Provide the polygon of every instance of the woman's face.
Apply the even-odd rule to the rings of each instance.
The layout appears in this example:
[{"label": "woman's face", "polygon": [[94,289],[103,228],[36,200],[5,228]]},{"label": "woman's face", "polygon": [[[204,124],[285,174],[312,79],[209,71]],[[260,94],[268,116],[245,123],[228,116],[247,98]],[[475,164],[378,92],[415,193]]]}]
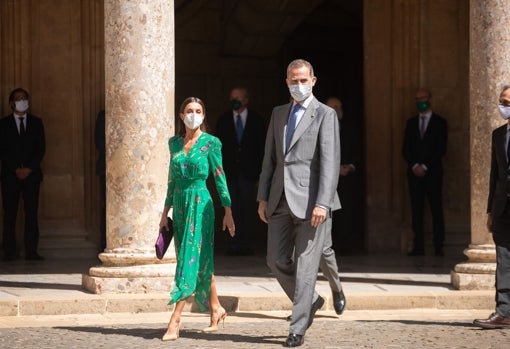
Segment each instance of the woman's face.
[{"label": "woman's face", "polygon": [[195,102],[190,102],[192,103],[187,104],[184,109],[180,116],[182,120],[184,119],[185,115],[190,114],[198,114],[205,118],[205,114],[203,113],[203,109],[201,105],[200,104]]}]

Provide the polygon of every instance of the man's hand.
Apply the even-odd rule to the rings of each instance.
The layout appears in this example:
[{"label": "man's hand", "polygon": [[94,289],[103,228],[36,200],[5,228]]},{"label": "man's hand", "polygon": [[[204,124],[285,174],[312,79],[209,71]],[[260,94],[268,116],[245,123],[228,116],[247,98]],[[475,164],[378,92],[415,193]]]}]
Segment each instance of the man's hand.
[{"label": "man's hand", "polygon": [[315,206],[312,213],[311,224],[314,228],[316,228],[326,220],[327,209],[317,206]]},{"label": "man's hand", "polygon": [[492,230],[493,219],[492,221],[492,215],[490,214],[488,214],[487,218],[487,222],[486,224],[488,232],[490,233],[494,232]]},{"label": "man's hand", "polygon": [[23,180],[27,178],[32,172],[33,171],[29,168],[25,167],[21,168],[16,169],[16,177],[21,180]]},{"label": "man's hand", "polygon": [[418,177],[424,177],[426,173],[426,171],[423,167],[422,165],[417,165],[419,166],[415,166],[412,170],[415,176]]},{"label": "man's hand", "polygon": [[267,216],[267,201],[261,201],[263,200],[259,201],[258,212],[260,218],[263,222],[267,223],[269,222]]},{"label": "man's hand", "polygon": [[342,164],[340,167],[340,174],[341,176],[345,176],[349,174],[350,172],[354,172],[354,168],[352,164]]}]

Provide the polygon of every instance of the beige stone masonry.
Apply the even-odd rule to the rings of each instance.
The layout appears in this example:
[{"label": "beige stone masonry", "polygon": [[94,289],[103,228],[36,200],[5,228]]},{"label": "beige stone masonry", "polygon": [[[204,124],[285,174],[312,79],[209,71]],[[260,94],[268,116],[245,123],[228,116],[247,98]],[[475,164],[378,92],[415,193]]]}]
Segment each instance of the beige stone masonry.
[{"label": "beige stone masonry", "polygon": [[105,54],[106,132],[107,230],[107,248],[99,255],[102,265],[90,268],[88,275],[83,276],[83,286],[93,293],[143,293],[169,290],[175,267],[174,249],[171,245],[162,263],[155,258],[154,245],[159,228],[159,223],[165,199],[169,160],[168,139],[173,135],[174,101],[174,4],[172,0],[136,0],[128,2],[117,0],[105,0]]}]

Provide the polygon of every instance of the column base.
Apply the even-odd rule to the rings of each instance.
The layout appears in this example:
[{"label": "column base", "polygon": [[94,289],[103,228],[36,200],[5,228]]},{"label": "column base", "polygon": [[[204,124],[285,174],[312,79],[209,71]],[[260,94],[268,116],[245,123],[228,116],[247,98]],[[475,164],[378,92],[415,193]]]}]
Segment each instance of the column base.
[{"label": "column base", "polygon": [[134,278],[130,277],[117,278],[105,277],[99,277],[82,274],[82,287],[88,291],[96,294],[113,293],[145,293],[170,292],[173,286],[173,277],[138,277]]},{"label": "column base", "polygon": [[494,245],[470,245],[469,249],[465,249],[464,254],[470,259],[466,262],[460,263],[456,265],[451,273],[451,283],[454,288],[460,290],[490,290],[494,289],[495,281],[496,261],[496,257]]},{"label": "column base", "polygon": [[176,264],[174,258],[166,258],[161,261],[155,258],[153,253],[129,253],[116,251],[115,253],[101,253],[99,257],[103,263],[102,265],[91,267],[88,274],[82,274],[82,287],[88,291],[96,294],[111,293],[140,293],[163,292],[170,292],[173,285],[174,276]]}]

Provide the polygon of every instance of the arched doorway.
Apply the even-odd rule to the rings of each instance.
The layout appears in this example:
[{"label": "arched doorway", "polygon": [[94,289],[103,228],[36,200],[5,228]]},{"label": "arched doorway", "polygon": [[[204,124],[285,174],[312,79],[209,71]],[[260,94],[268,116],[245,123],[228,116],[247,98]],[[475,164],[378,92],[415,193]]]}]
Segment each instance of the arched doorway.
[{"label": "arched doorway", "polygon": [[[289,94],[284,81],[286,66],[294,58],[305,58],[313,64],[319,81],[313,93],[322,101],[332,94],[343,99],[345,118],[342,124],[346,131],[344,146],[355,160],[357,169],[354,176],[342,179],[341,189],[345,210],[334,216],[334,247],[344,253],[356,253],[364,250],[364,226],[363,103],[363,37],[362,33],[363,1],[328,0],[323,1],[295,1],[288,3],[270,3],[262,1],[213,3],[207,2],[194,2],[196,6],[176,6],[176,51],[176,107],[186,97],[192,95],[201,96],[207,104],[207,121],[213,132],[217,117],[228,108],[228,93],[233,86],[244,85],[251,91],[250,106],[261,114],[268,122],[273,107],[288,101]],[[266,227],[257,219],[257,228],[260,232],[256,244],[256,253],[265,254]],[[223,251],[226,238],[217,226],[217,250]],[[221,224],[222,212],[220,208],[216,221]]]},{"label": "arched doorway", "polygon": [[289,36],[282,48],[282,61],[286,62],[299,57],[309,60],[313,65],[318,81],[314,89],[314,95],[324,103],[331,96],[337,97],[342,101],[344,114],[341,121],[341,133],[342,163],[351,163],[355,165],[356,171],[340,178],[338,190],[342,204],[342,210],[334,212],[332,233],[335,252],[343,255],[364,252],[364,147],[363,74],[363,4],[359,1],[325,1],[306,17],[304,21]]}]

